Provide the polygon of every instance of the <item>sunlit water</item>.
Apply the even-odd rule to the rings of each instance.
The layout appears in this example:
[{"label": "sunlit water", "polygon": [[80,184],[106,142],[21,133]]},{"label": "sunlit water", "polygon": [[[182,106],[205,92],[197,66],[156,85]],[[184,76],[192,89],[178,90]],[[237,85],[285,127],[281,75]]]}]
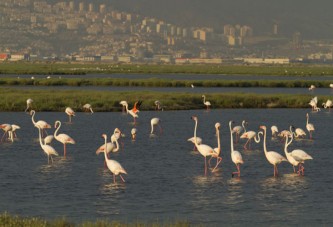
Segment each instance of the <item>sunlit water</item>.
[{"label": "sunlit water", "polygon": [[[77,141],[75,145],[68,144],[66,159],[62,157],[63,151],[62,144],[54,140],[52,144],[61,156],[55,158],[54,163],[49,165],[38,141],[38,130],[32,126],[30,115],[23,113],[0,113],[0,122],[20,125],[21,129],[17,131],[18,139],[12,143],[8,142],[0,144],[0,211],[26,216],[37,216],[49,219],[65,217],[74,222],[101,219],[128,221],[187,220],[195,224],[216,225],[286,225],[329,226],[333,224],[332,210],[333,206],[332,189],[333,185],[332,156],[332,113],[325,111],[310,114],[310,121],[316,128],[313,140],[306,139],[293,142],[289,150],[300,148],[312,155],[313,159],[305,163],[305,176],[294,175],[292,167],[287,161],[279,165],[280,176],[274,179],[272,165],[267,162],[261,144],[251,143],[251,150],[243,150],[244,139],[234,147],[242,153],[245,164],[241,166],[241,179],[231,177],[231,172],[236,170],[230,156],[230,135],[228,125],[229,120],[234,120],[237,126],[245,119],[249,122],[248,130],[257,130],[262,123],[269,128],[273,124],[278,126],[280,131],[292,125],[305,129],[307,109],[219,109],[208,112],[204,110],[186,111],[140,112],[137,125],[138,133],[136,141],[130,140],[130,131],[133,126],[131,116],[118,113],[96,113],[92,115],[78,112],[71,125],[64,123],[60,131],[68,134]],[[217,121],[221,123],[221,141],[223,161],[218,171],[204,175],[204,158],[193,150],[193,144],[186,140],[193,136],[194,122],[191,118],[192,114],[198,116],[198,136],[202,137],[204,142],[213,147],[217,147],[214,125]],[[122,183],[118,177],[115,185],[111,173],[103,167],[104,156],[95,154],[96,149],[105,142],[100,135],[106,132],[109,136],[116,126],[126,134],[122,141],[125,146],[117,153],[112,154],[111,158],[119,161],[129,174],[124,176],[126,182]],[[45,120],[53,125],[55,120],[68,121],[65,113],[37,112],[35,118]],[[150,121],[151,117],[159,117],[162,121],[163,132],[150,137]],[[283,154],[283,144],[278,140],[271,140],[271,134],[269,129],[267,148]]]}]

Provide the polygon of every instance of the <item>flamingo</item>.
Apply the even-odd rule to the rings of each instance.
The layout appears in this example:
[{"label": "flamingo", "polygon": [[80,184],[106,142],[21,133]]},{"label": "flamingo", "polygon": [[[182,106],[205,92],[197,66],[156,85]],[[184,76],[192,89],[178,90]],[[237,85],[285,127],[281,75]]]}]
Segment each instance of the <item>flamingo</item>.
[{"label": "flamingo", "polygon": [[54,136],[53,135],[49,135],[45,137],[44,140],[44,144],[51,144],[52,140],[53,142]]},{"label": "flamingo", "polygon": [[272,126],[271,127],[272,137],[276,137],[278,132],[278,127],[274,125]]},{"label": "flamingo", "polygon": [[291,144],[293,136],[292,136],[290,141],[288,142],[289,135],[288,137],[286,134],[285,139],[285,145],[284,150],[286,157],[289,162],[293,167],[294,173],[296,173],[295,166],[298,166],[299,162],[296,161],[291,154],[291,153],[288,152],[287,147]]},{"label": "flamingo", "polygon": [[332,83],[328,86],[331,88],[333,88],[333,83]]},{"label": "flamingo", "polygon": [[203,104],[206,106],[207,110],[210,108],[211,104],[209,101],[206,101],[206,96],[204,95],[202,95],[203,100]]},{"label": "flamingo", "polygon": [[194,135],[194,139],[195,145],[197,149],[200,153],[200,154],[204,156],[205,165],[204,169],[205,173],[206,176],[207,174],[207,162],[206,158],[207,156],[211,156],[214,152],[213,148],[205,144],[198,144],[196,133],[197,129],[198,119],[196,116],[192,116],[192,118],[195,122]]},{"label": "flamingo", "polygon": [[191,88],[194,88],[195,87],[194,84],[191,84]]},{"label": "flamingo", "polygon": [[143,101],[139,101],[135,102],[135,103],[133,108],[129,110],[128,108],[128,104],[126,102],[125,106],[127,113],[128,113],[132,116],[134,120],[134,124],[136,124],[136,118],[138,118],[138,114],[137,113],[139,112],[139,108],[142,102]]},{"label": "flamingo", "polygon": [[26,107],[25,111],[26,113],[29,109],[30,108],[31,110],[32,107],[33,99],[29,98],[26,100],[27,105],[27,109]]},{"label": "flamingo", "polygon": [[9,138],[10,136],[12,141],[14,139],[12,138],[17,138],[16,132],[14,132],[18,129],[20,129],[20,126],[16,125],[17,124],[13,124],[11,125],[12,129],[13,130],[9,131]]},{"label": "flamingo", "polygon": [[306,122],[306,129],[308,130],[310,139],[312,139],[312,132],[315,131],[314,125],[311,123],[309,123],[309,115],[307,112],[306,117],[307,121]]},{"label": "flamingo", "polygon": [[333,105],[333,104],[332,100],[329,99],[325,102],[327,103],[322,103],[322,105],[325,109],[328,108],[329,108],[329,113],[330,111],[330,110]]},{"label": "flamingo", "polygon": [[122,111],[124,114],[125,110],[128,114],[128,111],[126,109],[126,105],[128,105],[127,101],[123,100],[122,102],[121,100],[119,104],[122,105]]},{"label": "flamingo", "polygon": [[286,136],[291,137],[293,132],[292,131],[292,127],[294,126],[290,126],[289,129],[290,130],[282,130],[278,135],[278,137],[282,138],[282,141],[285,137]]},{"label": "flamingo", "polygon": [[106,152],[106,153],[109,158],[109,153],[111,152],[115,152],[119,151],[119,147],[118,138],[116,137],[111,137],[111,142],[108,142],[106,147],[105,146],[105,144],[103,144],[96,150],[96,154],[98,154],[102,152],[105,152],[105,148],[106,148]]},{"label": "flamingo", "polygon": [[[194,148],[192,149],[196,150],[195,142],[195,138],[193,137],[190,138],[186,141],[189,141],[193,143],[194,144]],[[200,137],[196,137],[197,143],[200,144],[202,143],[202,138]]]},{"label": "flamingo", "polygon": [[[115,184],[116,182],[116,176],[119,175],[122,181],[125,182],[124,178],[122,177],[121,173],[126,174],[127,174],[126,170],[122,167],[120,163],[115,160],[108,159],[108,158],[105,151],[104,153],[105,161],[108,168],[113,174],[113,179]],[[107,136],[108,135],[104,134],[101,136],[104,138],[105,142],[105,149],[103,150],[107,150]]]},{"label": "flamingo", "polygon": [[[281,163],[283,161],[287,161],[287,159],[283,157],[283,156],[278,153],[274,151],[267,151],[266,144],[266,126],[260,126],[260,129],[263,129],[263,133],[264,137],[263,146],[264,152],[267,159],[274,167],[274,177],[278,176],[278,170],[277,165]],[[262,134],[262,132],[259,133]]]},{"label": "flamingo", "polygon": [[51,128],[51,125],[46,122],[47,121],[40,120],[36,122],[34,119],[35,113],[36,113],[35,110],[31,110],[30,113],[30,114],[32,117],[32,121],[34,125],[36,128],[40,128],[42,131],[42,138],[43,136],[43,131],[45,131],[46,135],[47,133],[46,129],[49,128]]},{"label": "flamingo", "polygon": [[[4,133],[1,139],[1,142],[3,142],[3,139],[6,137],[4,136],[8,133],[9,135],[12,130],[12,128],[11,124],[2,124],[1,123],[0,128],[3,129]],[[12,137],[9,138],[12,139]],[[13,140],[12,141],[13,143]]]},{"label": "flamingo", "polygon": [[233,127],[232,132],[235,133],[236,133],[236,142],[234,143],[238,143],[239,137],[242,131],[244,130],[244,132],[246,132],[246,128],[245,127],[246,121],[244,120],[243,119],[242,124],[243,125],[239,126],[240,125]]},{"label": "flamingo", "polygon": [[[313,158],[304,151],[300,149],[296,149],[289,153],[287,150],[288,145],[292,142],[293,138],[292,136],[291,139],[289,143],[286,142],[285,147],[285,151],[288,161],[293,165],[294,171],[295,173],[295,166],[299,166],[298,174],[301,175],[301,174],[304,175],[304,168],[303,164],[305,160],[312,160]],[[287,137],[286,140],[287,142]],[[289,159],[288,157],[289,155]]]},{"label": "flamingo", "polygon": [[256,139],[258,138],[256,138],[257,134],[255,131],[247,131],[243,133],[240,138],[245,139],[247,139],[247,141],[244,145],[244,149],[247,150],[250,148],[250,144],[248,149],[247,147],[247,143],[248,145],[249,143],[253,138],[257,144],[258,143],[260,142],[260,138]]},{"label": "flamingo", "polygon": [[152,118],[151,121],[151,130],[150,134],[153,134],[155,124],[156,126],[157,124],[160,129],[160,133],[162,133],[162,127],[160,125],[161,120],[158,118]]},{"label": "flamingo", "polygon": [[214,153],[212,153],[212,155],[208,162],[210,165],[210,161],[213,157],[217,159],[216,164],[216,165],[213,169],[212,171],[213,173],[221,162],[222,161],[222,157],[219,157],[221,151],[220,138],[220,126],[221,126],[219,122],[218,121],[215,125],[217,139],[218,147],[216,148],[214,148]]},{"label": "flamingo", "polygon": [[92,109],[92,108],[91,104],[88,103],[84,105],[83,106],[84,111],[90,111],[92,115],[94,113]]},{"label": "flamingo", "polygon": [[76,115],[75,114],[75,113],[73,109],[69,107],[68,106],[65,110],[65,112],[69,117],[69,123],[71,123],[72,122],[71,117]]},{"label": "flamingo", "polygon": [[155,110],[162,110],[163,112],[163,107],[161,106],[161,102],[158,100],[157,100],[154,102],[155,106]]},{"label": "flamingo", "polygon": [[41,128],[38,128],[39,132],[39,137],[40,145],[44,152],[48,157],[48,165],[49,163],[49,162],[50,157],[53,164],[53,160],[52,155],[58,156],[58,153],[57,152],[52,146],[45,144],[42,143],[41,130]]},{"label": "flamingo", "polygon": [[316,111],[316,112],[320,111],[320,108],[318,108],[317,103],[318,103],[318,99],[316,95],[315,97],[310,100],[309,104],[312,108],[312,111]]},{"label": "flamingo", "polygon": [[75,142],[71,137],[66,134],[62,133],[63,134],[58,134],[57,136],[57,134],[61,126],[61,122],[57,120],[55,123],[54,128],[56,128],[55,132],[54,133],[54,138],[64,145],[64,157],[66,157],[66,144],[70,143],[71,144],[75,144]]},{"label": "flamingo", "polygon": [[302,138],[306,136],[306,135],[305,131],[301,128],[296,128],[294,132],[293,131],[292,136],[295,136],[295,138]]},{"label": "flamingo", "polygon": [[137,129],[136,128],[132,128],[131,131],[131,137],[133,141],[136,139],[137,133]]},{"label": "flamingo", "polygon": [[311,86],[310,84],[309,91],[314,91],[312,90],[316,89],[316,86],[312,84]]},{"label": "flamingo", "polygon": [[240,168],[240,164],[243,164],[244,162],[242,158],[242,156],[240,152],[235,150],[234,151],[233,140],[232,125],[233,121],[229,121],[229,125],[231,140],[231,157],[233,162],[236,166],[237,168],[237,172],[232,172],[232,177],[236,174],[237,174],[239,178],[241,173]]},{"label": "flamingo", "polygon": [[[111,138],[111,142],[119,143],[118,142],[118,141],[121,137],[123,135],[119,128],[115,128],[113,134],[112,133],[110,140]],[[117,150],[113,151],[115,152],[119,150],[119,146],[116,147],[118,147]],[[123,148],[123,142],[121,142],[122,146]]]}]

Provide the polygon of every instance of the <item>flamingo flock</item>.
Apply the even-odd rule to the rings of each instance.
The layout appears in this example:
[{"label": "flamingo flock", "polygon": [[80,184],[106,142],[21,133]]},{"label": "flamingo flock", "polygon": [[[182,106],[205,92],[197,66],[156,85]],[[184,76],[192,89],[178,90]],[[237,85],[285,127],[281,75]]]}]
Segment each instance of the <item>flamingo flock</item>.
[{"label": "flamingo flock", "polygon": [[[220,122],[216,122],[214,126],[216,139],[216,147],[203,143],[203,138],[196,136],[199,129],[199,116],[192,116],[191,118],[194,122],[194,127],[193,136],[187,140],[194,144],[194,150],[203,157],[204,175],[208,177],[208,172],[214,173],[220,171],[225,162],[223,157],[229,149],[232,163],[236,166],[236,170],[231,172],[231,177],[241,177],[241,165],[246,164],[243,158],[242,150],[237,149],[237,144],[243,139],[247,139],[243,146],[244,151],[251,152],[250,144],[252,140],[259,144],[262,140],[262,152],[269,164],[273,165],[273,177],[279,177],[278,166],[284,162],[288,162],[292,165],[294,173],[304,177],[304,164],[306,160],[314,159],[302,149],[296,149],[290,152],[287,150],[291,143],[297,139],[305,139],[307,135],[302,128],[296,128],[290,124],[289,130],[283,130],[279,132],[278,128],[275,124],[271,128],[272,134],[272,138],[281,137],[284,141],[284,156],[277,151],[267,150],[267,128],[264,124],[259,127],[258,131],[246,129],[248,122],[244,119],[239,126],[233,126],[234,122],[230,119],[228,126],[230,137],[230,144],[226,145],[221,144],[221,135],[220,131],[223,126]],[[46,156],[48,164],[52,164],[56,161],[59,154],[51,144],[54,139],[63,145],[63,158],[67,157],[67,144],[76,145],[76,141],[69,135],[64,133],[60,133],[62,124],[61,120],[56,120],[54,123],[55,132],[49,136],[46,130],[51,130],[51,124],[43,120],[35,120],[36,112],[33,108],[32,99],[28,99],[25,112],[29,111],[31,117],[32,125],[38,129],[39,141],[41,149]],[[116,160],[113,154],[124,149],[120,149],[119,142],[124,135],[118,128],[115,128],[109,143],[106,133],[101,133],[104,143],[97,148],[96,153],[97,155],[104,152],[104,159],[105,167],[113,174],[113,182],[116,183],[116,178],[119,177],[123,183],[125,183],[124,174],[128,174],[125,168]],[[10,141],[12,143],[17,136],[15,131],[21,128],[19,125],[3,123],[0,127],[4,132],[0,142]],[[128,114],[133,117],[134,125],[136,126],[136,118],[138,118],[142,101],[138,101],[134,102],[133,108],[129,109],[128,101],[123,101],[118,102],[123,108],[123,113]],[[161,125],[162,121],[160,117],[153,117],[150,121],[150,135],[162,135],[163,130]],[[314,124],[309,122],[309,113],[305,114],[305,125],[309,135],[309,140],[313,140]],[[70,107],[66,107],[65,112],[69,117],[68,122],[73,124],[72,117],[76,116],[74,110]],[[136,143],[138,131],[137,127],[133,127],[130,131],[132,142]],[[205,95],[202,95],[204,105],[208,111],[212,103],[207,101]],[[83,110],[93,113],[92,106],[88,103],[83,106]],[[157,100],[154,103],[156,107],[155,110],[161,110],[161,102]],[[324,108],[329,108],[333,105],[328,102],[323,103]],[[317,108],[317,97],[312,102],[316,102],[313,108]],[[210,165],[213,159],[214,166]],[[156,129],[158,126],[159,132]],[[236,139],[234,141],[234,134]]]}]

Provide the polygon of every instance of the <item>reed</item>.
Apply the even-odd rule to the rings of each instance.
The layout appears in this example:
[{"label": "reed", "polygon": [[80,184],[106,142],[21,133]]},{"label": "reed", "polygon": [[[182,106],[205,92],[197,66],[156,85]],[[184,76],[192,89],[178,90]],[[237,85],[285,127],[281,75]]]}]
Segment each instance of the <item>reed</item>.
[{"label": "reed", "polygon": [[[130,107],[138,100],[143,100],[140,110],[155,110],[154,100],[160,100],[165,110],[181,110],[200,109],[204,108],[201,96],[201,94],[185,93],[171,93],[144,91],[124,92],[101,91],[73,90],[58,91],[53,89],[47,90],[30,90],[6,88],[0,88],[2,98],[0,100],[0,111],[23,111],[26,107],[26,100],[31,97],[34,101],[33,106],[37,111],[58,111],[62,112],[67,106],[71,106],[74,110],[78,112],[82,111],[82,106],[86,103],[90,103],[93,107],[94,111],[99,112],[112,112],[121,111],[120,100],[126,100],[129,102]],[[206,94],[206,98],[212,103],[212,108],[216,109],[221,108],[309,108],[309,101],[313,98],[311,95],[269,94],[230,93],[213,93],[211,94]],[[330,96],[318,96],[319,103],[326,101]]]}]

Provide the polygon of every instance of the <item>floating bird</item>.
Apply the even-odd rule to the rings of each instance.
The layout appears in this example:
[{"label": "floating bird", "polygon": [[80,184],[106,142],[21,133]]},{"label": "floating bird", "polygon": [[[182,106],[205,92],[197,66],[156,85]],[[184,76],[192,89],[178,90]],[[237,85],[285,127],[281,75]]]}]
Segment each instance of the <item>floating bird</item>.
[{"label": "floating bird", "polygon": [[119,102],[121,103],[118,104],[122,105],[122,111],[124,114],[125,110],[128,114],[127,108],[126,110],[126,106],[128,106],[128,105],[127,101],[123,101],[125,100]]},{"label": "floating bird", "polygon": [[314,125],[311,123],[309,123],[309,115],[307,112],[306,117],[307,121],[306,122],[306,129],[308,130],[310,139],[312,139],[312,132],[315,131]]},{"label": "floating bird", "polygon": [[322,103],[322,105],[325,109],[328,108],[329,108],[329,113],[330,111],[330,110],[333,105],[333,104],[332,100],[329,99],[325,102],[327,103]]},{"label": "floating bird", "polygon": [[54,133],[54,138],[58,141],[64,145],[64,157],[66,157],[66,144],[75,144],[74,138],[73,140],[71,137],[66,134],[62,133],[57,135],[58,132],[61,126],[61,122],[57,120],[55,123],[54,128],[56,128],[55,132]]},{"label": "floating bird", "polygon": [[194,139],[195,145],[197,149],[200,153],[200,154],[204,156],[205,165],[204,170],[206,176],[207,174],[207,162],[206,158],[207,156],[211,156],[214,152],[213,148],[205,144],[198,144],[197,140],[196,131],[197,131],[198,119],[196,116],[192,116],[192,118],[195,122],[194,135]]},{"label": "floating bird", "polygon": [[210,162],[212,158],[216,158],[216,165],[213,169],[212,171],[213,173],[221,162],[222,161],[222,157],[219,156],[221,152],[220,137],[220,125],[221,127],[220,123],[216,123],[215,125],[217,140],[218,147],[216,148],[214,148],[214,152],[213,152],[211,157],[208,162],[210,165]]},{"label": "floating bird", "polygon": [[40,120],[36,122],[34,119],[35,113],[36,113],[35,110],[31,110],[30,113],[30,114],[32,117],[32,121],[34,125],[36,128],[40,128],[41,129],[42,137],[43,137],[45,131],[46,136],[47,134],[46,128],[47,130],[47,128],[51,128],[51,125],[46,122],[47,121]]},{"label": "floating bird", "polygon": [[88,103],[84,105],[83,106],[84,111],[90,111],[92,115],[94,113],[92,109],[92,108],[91,104]]},{"label": "floating bird", "polygon": [[31,110],[32,106],[33,100],[30,98],[29,98],[26,100],[27,106],[25,110],[26,113],[30,108]]},{"label": "floating bird", "polygon": [[[270,164],[271,163],[274,167],[274,177],[278,176],[278,170],[277,165],[281,163],[283,161],[287,161],[287,159],[283,157],[283,156],[278,153],[274,151],[267,151],[266,144],[266,126],[260,126],[260,129],[263,129],[264,140],[263,143],[264,152],[266,157]],[[262,134],[262,132],[259,133]]]},{"label": "floating bird", "polygon": [[151,130],[150,134],[153,134],[154,130],[154,126],[157,125],[160,129],[160,133],[162,133],[162,127],[160,125],[161,120],[158,118],[152,118],[151,121]]},{"label": "floating bird", "polygon": [[51,76],[50,75],[45,78],[50,79],[51,79]]},{"label": "floating bird", "polygon": [[203,100],[203,104],[206,106],[207,110],[210,108],[211,104],[209,101],[206,101],[206,96],[204,95],[202,95]]},{"label": "floating bird", "polygon": [[232,125],[233,121],[229,121],[229,125],[231,140],[231,158],[233,162],[236,166],[237,170],[237,172],[232,172],[232,177],[236,174],[237,174],[239,178],[241,173],[240,168],[240,164],[243,164],[244,162],[242,158],[241,152],[234,150],[233,142],[233,138]]},{"label": "floating bird", "polygon": [[[121,173],[126,174],[127,174],[126,170],[122,167],[120,163],[115,160],[108,159],[108,158],[105,151],[104,153],[105,161],[108,168],[113,174],[113,179],[115,184],[116,182],[116,176],[119,175],[122,181],[125,182],[124,178],[122,177]],[[107,136],[108,135],[104,134],[101,136],[104,138],[105,142],[105,149],[103,150],[107,150]]]},{"label": "floating bird", "polygon": [[65,112],[69,117],[69,123],[73,122],[72,121],[71,119],[73,115],[74,117],[75,115],[75,113],[73,109],[69,107],[68,106],[65,110]]},{"label": "floating bird", "polygon": [[49,163],[50,158],[52,162],[53,164],[53,160],[52,155],[58,156],[58,153],[57,152],[52,146],[45,144],[42,143],[41,130],[41,128],[38,128],[39,132],[39,137],[40,145],[46,155],[47,155],[48,159],[48,165]]},{"label": "floating bird", "polygon": [[239,137],[242,131],[244,130],[245,133],[246,131],[245,124],[248,123],[244,120],[243,119],[242,124],[243,125],[239,126],[240,125],[233,127],[232,132],[236,134],[236,139],[235,143],[238,143]]}]

